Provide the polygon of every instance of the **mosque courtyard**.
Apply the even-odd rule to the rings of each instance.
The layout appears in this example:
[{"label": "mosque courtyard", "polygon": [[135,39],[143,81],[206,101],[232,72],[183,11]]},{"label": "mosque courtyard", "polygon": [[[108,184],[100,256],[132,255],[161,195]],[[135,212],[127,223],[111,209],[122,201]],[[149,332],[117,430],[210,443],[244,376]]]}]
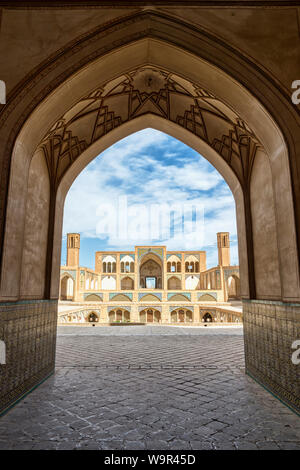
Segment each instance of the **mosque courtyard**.
[{"label": "mosque courtyard", "polygon": [[57,341],[56,373],[23,399],[0,419],[0,449],[101,449],[105,450],[138,449],[152,450],[267,449],[300,449],[300,420],[294,413],[244,373],[243,331],[241,326],[220,327],[116,326],[110,327],[95,327],[59,326]]}]

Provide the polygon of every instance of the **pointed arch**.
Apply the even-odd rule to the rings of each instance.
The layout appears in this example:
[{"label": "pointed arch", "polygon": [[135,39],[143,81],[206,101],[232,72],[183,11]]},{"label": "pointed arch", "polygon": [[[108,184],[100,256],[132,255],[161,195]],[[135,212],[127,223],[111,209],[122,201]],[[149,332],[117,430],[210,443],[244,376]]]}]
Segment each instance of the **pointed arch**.
[{"label": "pointed arch", "polygon": [[121,290],[134,290],[134,279],[132,279],[132,278],[128,276],[121,279]]},{"label": "pointed arch", "polygon": [[168,290],[181,290],[182,286],[181,285],[181,280],[178,278],[174,276],[173,276],[168,279]]},{"label": "pointed arch", "polygon": [[[261,283],[264,278],[261,265],[255,259],[256,242],[252,240],[253,233],[249,184],[255,153],[249,131],[261,142],[270,164],[275,215],[273,222],[277,237],[276,252],[279,260],[280,300],[287,302],[300,302],[299,265],[300,232],[297,228],[300,220],[300,192],[298,158],[300,144],[296,137],[299,130],[299,112],[293,108],[288,92],[263,69],[242,52],[211,33],[165,13],[144,11],[118,19],[75,40],[73,44],[49,58],[28,76],[23,84],[14,90],[3,112],[0,130],[1,147],[0,151],[1,173],[1,189],[4,202],[1,206],[0,222],[1,250],[2,257],[0,294],[2,301],[18,301],[23,299],[20,287],[24,260],[24,248],[30,236],[24,238],[23,228],[26,227],[28,214],[24,209],[27,197],[30,162],[38,146],[50,131],[49,122],[63,126],[61,117],[77,102],[100,86],[146,64],[154,65],[165,72],[188,78],[193,83],[215,97],[223,98],[224,103],[238,119],[229,131],[206,140],[204,128],[201,124],[201,114],[188,107],[172,121],[169,115],[163,118],[157,115],[157,106],[145,113],[144,125],[147,120],[169,133],[176,127],[176,135],[212,161],[231,187],[236,200],[239,240],[239,255],[241,267],[241,294],[244,299],[257,299],[256,278]],[[70,152],[60,152],[68,143],[58,136],[61,174],[57,175],[55,168],[51,168],[52,175],[47,249],[43,253],[46,259],[45,292],[39,295],[41,299],[57,299],[59,291],[60,240],[64,199],[72,181],[83,167],[102,149],[136,129],[136,117],[126,125],[120,111],[106,109],[112,131],[107,133],[107,121],[102,125],[97,121],[96,129],[99,139],[90,146],[79,135],[72,135]],[[268,280],[268,297],[278,298],[278,294]],[[250,354],[247,368],[257,375],[252,358]],[[49,338],[54,345],[55,333],[52,329]],[[234,162],[239,166],[241,173],[233,171]],[[247,305],[247,314],[251,323],[251,309]],[[191,129],[197,129],[196,134],[188,130],[191,123]],[[240,177],[246,178],[241,186]],[[285,325],[281,323],[281,330],[285,331]],[[258,291],[258,297],[266,294]],[[260,367],[257,357],[255,366]],[[99,85],[99,76],[104,81]],[[29,297],[35,293],[27,291]],[[69,155],[78,156],[75,160]],[[252,336],[249,328],[247,335]]]},{"label": "pointed arch", "polygon": [[209,301],[213,301],[216,302],[216,300],[212,295],[208,294],[202,294],[204,295],[200,296],[198,300],[201,301],[205,302]]},{"label": "pointed arch", "polygon": [[73,301],[74,299],[74,280],[70,275],[66,274],[61,278],[60,285],[60,299],[63,300],[69,300]]}]

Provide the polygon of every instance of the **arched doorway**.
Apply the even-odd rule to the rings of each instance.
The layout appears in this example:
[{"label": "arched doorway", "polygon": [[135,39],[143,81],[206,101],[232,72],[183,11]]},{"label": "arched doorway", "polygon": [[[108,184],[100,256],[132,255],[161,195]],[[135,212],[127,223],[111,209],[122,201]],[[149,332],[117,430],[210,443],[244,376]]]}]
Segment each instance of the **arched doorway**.
[{"label": "arched doorway", "polygon": [[91,312],[88,316],[88,322],[94,323],[99,321],[99,317],[98,316],[95,312]]},{"label": "arched doorway", "polygon": [[228,299],[231,300],[235,300],[240,299],[240,280],[238,276],[237,275],[233,275],[229,277],[227,283],[228,295]]},{"label": "arched doorway", "polygon": [[203,322],[208,323],[213,322],[213,316],[208,312],[204,314],[202,320]]},{"label": "arched doorway", "polygon": [[151,253],[144,256],[141,261],[139,271],[140,287],[147,289],[162,289],[163,287],[162,265],[161,261],[158,256]]},{"label": "arched doorway", "polygon": [[[218,169],[230,186],[236,201],[241,271],[241,296],[244,300],[246,357],[246,366],[248,373],[267,381],[261,360],[265,338],[260,338],[261,352],[254,345],[255,325],[257,309],[268,325],[263,334],[273,331],[274,348],[280,343],[278,335],[284,336],[287,326],[278,317],[275,330],[262,304],[275,313],[274,301],[281,302],[285,312],[292,315],[288,302],[300,302],[298,257],[299,235],[295,227],[299,225],[299,183],[295,184],[297,172],[290,167],[290,160],[300,151],[290,129],[298,129],[299,121],[285,92],[256,64],[218,39],[193,29],[193,37],[187,25],[181,25],[190,41],[181,41],[177,22],[164,18],[179,43],[171,44],[161,38],[160,23],[150,15],[157,28],[152,29],[152,38],[147,36],[137,18],[142,40],[125,39],[128,25],[124,19],[124,47],[110,53],[113,43],[109,34],[94,38],[97,44],[107,41],[107,54],[92,61],[86,50],[93,44],[89,36],[78,41],[75,56],[65,55],[64,70],[76,71],[72,77],[66,77],[59,68],[62,62],[60,54],[28,78],[26,83],[9,104],[9,122],[3,127],[3,157],[7,171],[3,173],[3,187],[7,197],[1,207],[1,223],[5,220],[5,236],[2,253],[1,298],[5,312],[5,302],[47,301],[48,314],[53,320],[48,342],[55,343],[56,300],[59,294],[60,239],[64,199],[73,179],[100,151],[126,135],[146,126],[157,128],[177,137],[200,152]],[[123,109],[134,109],[117,103],[111,81],[116,79],[123,100],[128,98],[131,84],[138,93],[146,93],[148,102],[162,89],[169,93],[171,82],[183,105],[174,106],[166,112],[145,107],[140,115],[123,113]],[[275,356],[271,358],[276,378],[267,386],[284,398],[293,395],[291,366],[281,372]],[[82,123],[76,110],[91,99],[96,119],[90,127]],[[54,366],[54,353],[48,353],[47,369],[33,375],[27,390],[52,371]],[[103,103],[100,89],[105,89],[110,111],[105,114],[97,100],[108,110],[108,103]],[[277,120],[268,112],[272,95],[272,110]],[[84,57],[91,62],[88,66],[82,67]],[[52,73],[46,74],[48,65],[52,67]],[[34,345],[35,337],[33,332],[30,340]],[[292,397],[291,406],[298,406]],[[231,57],[225,65],[224,56]],[[8,168],[11,180],[8,185]],[[13,374],[14,367],[7,373]],[[21,97],[27,96],[28,102]]]},{"label": "arched doorway", "polygon": [[60,299],[63,300],[70,300],[70,301],[74,300],[74,280],[69,276],[65,276],[61,279],[60,286]]}]

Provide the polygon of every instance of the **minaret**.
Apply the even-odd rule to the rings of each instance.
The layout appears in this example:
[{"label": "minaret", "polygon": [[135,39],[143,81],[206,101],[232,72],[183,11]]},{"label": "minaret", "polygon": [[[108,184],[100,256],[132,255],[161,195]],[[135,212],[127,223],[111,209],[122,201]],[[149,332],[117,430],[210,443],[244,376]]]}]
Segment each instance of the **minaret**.
[{"label": "minaret", "polygon": [[79,266],[79,260],[80,240],[80,234],[76,233],[68,233],[67,236],[67,266]]},{"label": "minaret", "polygon": [[218,256],[218,262],[219,266],[229,266],[230,264],[230,249],[229,232],[218,232],[217,235]]}]

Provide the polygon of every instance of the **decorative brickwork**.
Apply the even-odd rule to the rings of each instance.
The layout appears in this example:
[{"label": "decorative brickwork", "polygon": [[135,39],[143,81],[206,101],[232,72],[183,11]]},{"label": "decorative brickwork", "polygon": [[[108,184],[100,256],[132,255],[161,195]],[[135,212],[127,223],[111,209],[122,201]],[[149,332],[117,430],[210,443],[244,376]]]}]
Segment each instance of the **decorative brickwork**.
[{"label": "decorative brickwork", "polygon": [[260,383],[281,400],[297,412],[300,413],[300,365],[293,364],[291,358],[293,352],[291,345],[296,339],[300,339],[300,306],[296,304],[287,304],[279,302],[270,302],[264,301],[253,300],[249,301],[243,301],[243,309],[245,344],[246,372]]},{"label": "decorative brickwork", "polygon": [[0,365],[0,381],[1,385],[0,406],[0,413],[9,407],[23,395],[42,381],[53,372],[55,359],[57,312],[57,301],[53,300],[46,300],[42,301],[24,301],[0,305],[0,339],[4,341],[6,345],[6,365]]},{"label": "decorative brickwork", "polygon": [[[248,178],[248,171],[252,164],[257,150],[261,145],[258,139],[244,121],[214,95],[201,88],[197,84],[158,68],[148,66],[139,68],[121,76],[111,82],[103,84],[97,89],[85,96],[61,117],[49,130],[40,144],[40,148],[43,149],[53,184],[57,187],[66,171],[81,154],[85,150],[96,141],[125,122],[147,113],[152,113],[176,123],[198,136],[206,142],[222,156],[236,174],[241,183]],[[142,256],[150,251],[162,257],[164,251],[160,248],[139,248],[138,257]],[[84,133],[82,122],[89,123]],[[80,127],[80,137],[76,135]]]}]

